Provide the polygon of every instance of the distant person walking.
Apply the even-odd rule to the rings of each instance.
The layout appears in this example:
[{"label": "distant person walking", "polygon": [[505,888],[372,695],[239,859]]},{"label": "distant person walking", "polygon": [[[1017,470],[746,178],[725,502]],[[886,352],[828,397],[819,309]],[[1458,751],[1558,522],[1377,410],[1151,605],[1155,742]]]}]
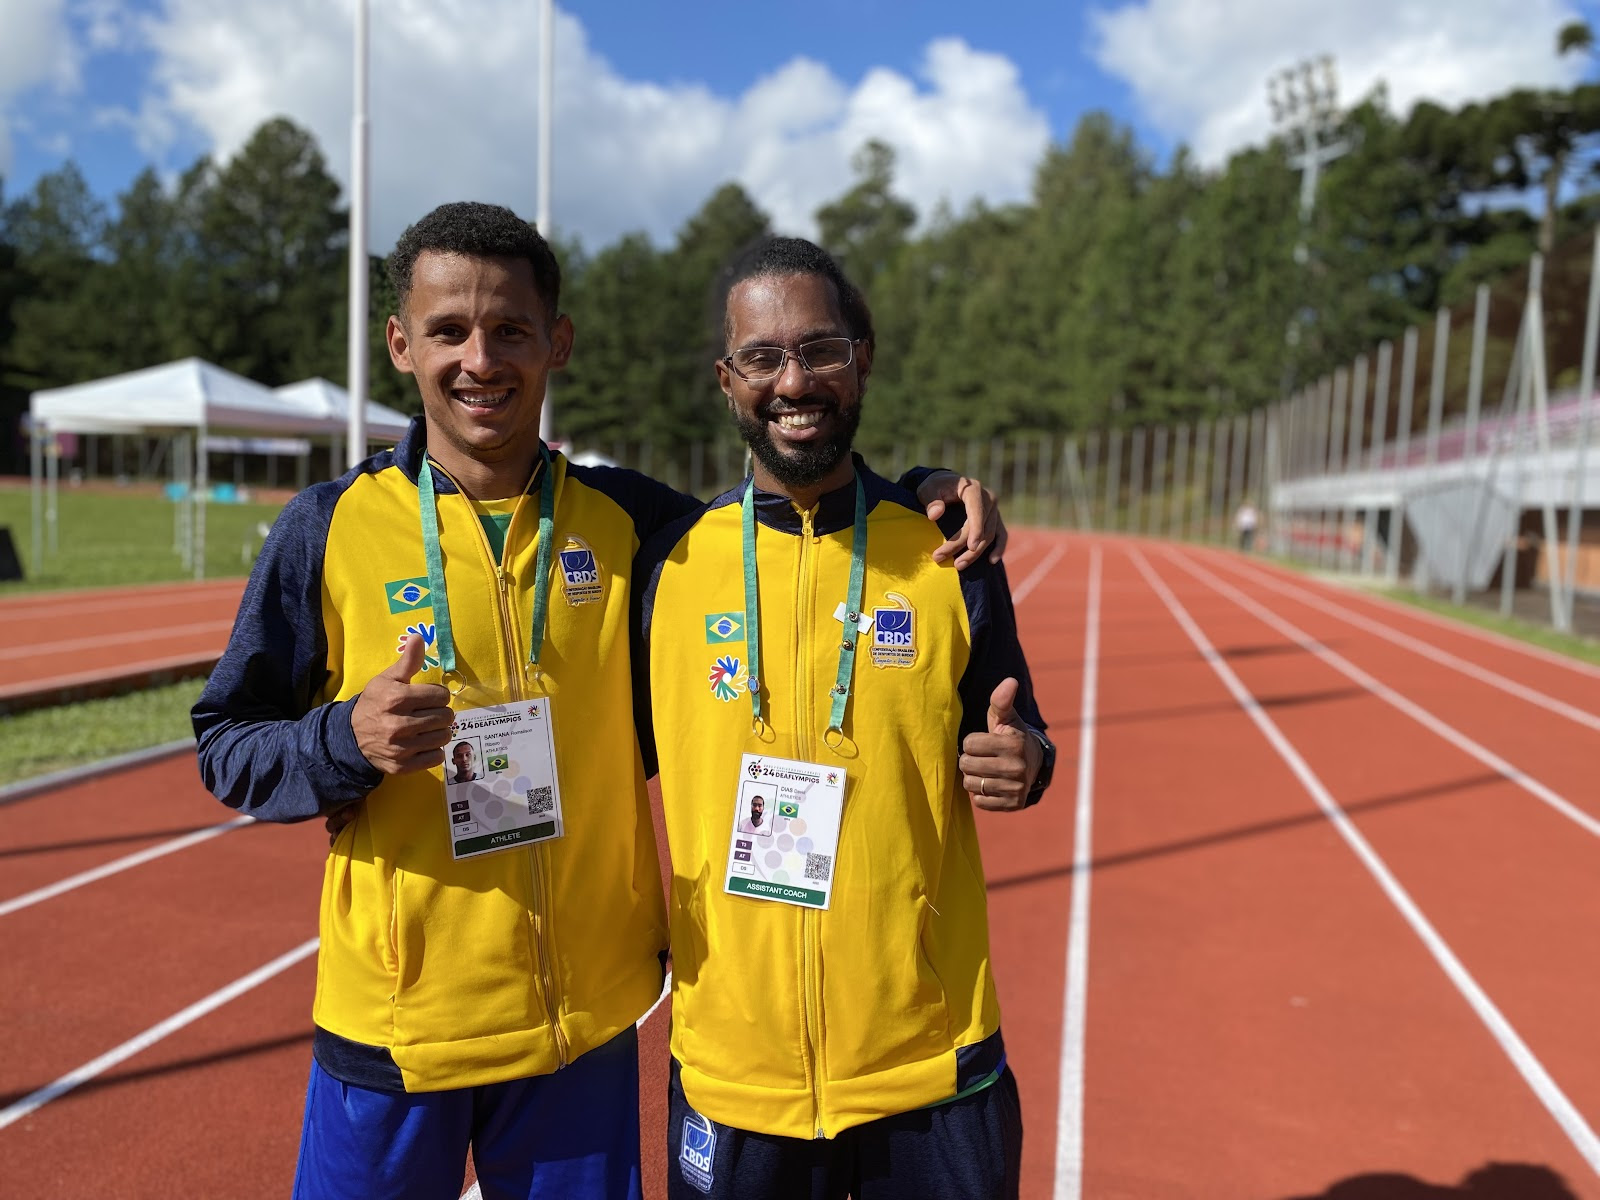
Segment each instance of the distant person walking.
[{"label": "distant person walking", "polygon": [[1258,521],[1258,512],[1247,499],[1237,510],[1234,519],[1234,526],[1238,536],[1239,549],[1246,554],[1252,552]]}]

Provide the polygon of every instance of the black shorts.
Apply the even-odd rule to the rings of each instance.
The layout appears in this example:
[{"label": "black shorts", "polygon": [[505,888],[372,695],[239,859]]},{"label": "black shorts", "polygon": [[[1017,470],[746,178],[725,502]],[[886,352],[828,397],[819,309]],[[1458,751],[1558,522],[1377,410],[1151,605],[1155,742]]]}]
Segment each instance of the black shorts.
[{"label": "black shorts", "polygon": [[1017,1085],[1008,1066],[988,1088],[945,1104],[888,1117],[846,1130],[836,1138],[807,1140],[752,1133],[713,1122],[690,1109],[682,1090],[677,1061],[671,1063],[667,1141],[669,1200],[871,1200],[1015,1200],[1019,1193],[1022,1127]]}]

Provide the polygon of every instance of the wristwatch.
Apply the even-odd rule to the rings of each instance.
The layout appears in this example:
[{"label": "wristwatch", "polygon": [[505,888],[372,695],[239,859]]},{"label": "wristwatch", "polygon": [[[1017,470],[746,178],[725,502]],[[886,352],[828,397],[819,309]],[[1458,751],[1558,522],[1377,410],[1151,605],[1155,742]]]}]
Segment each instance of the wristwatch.
[{"label": "wristwatch", "polygon": [[1056,756],[1056,746],[1042,731],[1029,727],[1027,733],[1037,740],[1041,747],[1043,754],[1040,768],[1024,801],[1023,808],[1036,804],[1051,783]]}]

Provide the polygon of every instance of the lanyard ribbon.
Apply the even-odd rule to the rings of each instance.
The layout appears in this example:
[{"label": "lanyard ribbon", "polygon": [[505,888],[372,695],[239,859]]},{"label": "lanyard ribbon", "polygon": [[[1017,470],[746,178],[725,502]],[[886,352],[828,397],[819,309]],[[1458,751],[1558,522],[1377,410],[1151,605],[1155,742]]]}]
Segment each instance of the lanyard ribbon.
[{"label": "lanyard ribbon", "polygon": [[[827,733],[842,733],[842,725],[851,690],[863,595],[867,531],[865,490],[858,474],[855,483],[855,504],[850,577],[845,608],[845,619],[835,683],[831,691],[831,709]],[[754,721],[758,726],[763,720],[760,672],[760,643],[758,583],[755,549],[756,528],[753,477],[746,484],[742,507],[745,620],[749,664],[749,685]]]},{"label": "lanyard ribbon", "polygon": [[[432,464],[425,455],[418,477],[420,517],[428,580],[435,618],[437,653],[442,674],[456,672],[456,659],[439,536],[436,497]],[[547,621],[549,600],[549,576],[554,530],[554,471],[549,449],[540,443],[541,474],[539,520],[529,658],[529,665],[538,668]]]}]

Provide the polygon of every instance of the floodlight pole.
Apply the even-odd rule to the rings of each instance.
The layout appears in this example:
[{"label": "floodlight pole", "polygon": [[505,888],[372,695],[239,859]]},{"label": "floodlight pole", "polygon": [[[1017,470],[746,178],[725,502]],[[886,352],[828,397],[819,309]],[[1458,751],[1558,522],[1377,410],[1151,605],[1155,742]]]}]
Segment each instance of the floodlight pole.
[{"label": "floodlight pole", "polygon": [[[551,222],[551,207],[554,46],[554,0],[540,0],[539,27],[540,59],[538,122],[538,170],[536,226],[540,235],[549,241],[552,235]],[[547,377],[540,419],[540,437],[549,443],[554,431],[551,391]],[[553,321],[558,314],[551,313],[548,317]]]},{"label": "floodlight pole", "polygon": [[369,132],[368,108],[369,0],[355,0],[354,77],[352,132],[352,160],[349,225],[349,308],[347,350],[348,417],[347,432],[347,465],[352,469],[366,458],[367,429],[369,285],[368,236]]}]

